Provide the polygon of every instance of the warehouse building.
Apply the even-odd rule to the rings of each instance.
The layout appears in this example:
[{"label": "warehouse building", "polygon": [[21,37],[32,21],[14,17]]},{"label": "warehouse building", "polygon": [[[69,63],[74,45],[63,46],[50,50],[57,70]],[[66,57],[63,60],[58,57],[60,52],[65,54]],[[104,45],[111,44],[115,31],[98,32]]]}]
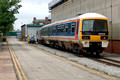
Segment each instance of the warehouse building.
[{"label": "warehouse building", "polygon": [[21,26],[21,36],[23,41],[27,41],[28,35],[30,34],[34,34],[35,36],[35,41],[37,36],[36,34],[37,30],[43,26],[45,25],[35,25],[29,24],[25,24]]},{"label": "warehouse building", "polygon": [[[114,53],[120,53],[120,30],[119,32],[120,28],[120,0],[52,0],[49,4],[49,9],[51,13],[51,18],[52,22],[53,22],[66,19],[69,18],[77,16],[84,13],[91,12],[99,13],[106,16],[109,20],[110,23],[111,21],[111,14],[112,16],[112,35],[111,40],[112,38],[112,43],[110,44],[112,44],[111,48]],[[106,50],[106,51],[110,51],[110,45]],[[112,15],[111,13],[112,10]]]}]

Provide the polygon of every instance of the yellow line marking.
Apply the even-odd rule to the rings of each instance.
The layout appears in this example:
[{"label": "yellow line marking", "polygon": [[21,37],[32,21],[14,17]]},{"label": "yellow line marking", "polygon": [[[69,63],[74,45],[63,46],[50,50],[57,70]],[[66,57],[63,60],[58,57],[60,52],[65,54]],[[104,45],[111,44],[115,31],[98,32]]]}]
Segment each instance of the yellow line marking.
[{"label": "yellow line marking", "polygon": [[19,68],[21,71],[24,78],[24,80],[27,80],[27,76],[26,78],[25,74],[22,69],[17,58],[16,57],[14,51],[13,54],[19,67]]},{"label": "yellow line marking", "polygon": [[[14,64],[17,70],[19,78],[21,79],[19,80],[22,80],[22,77],[20,73],[21,72],[23,76],[24,80],[28,80],[26,76],[25,75],[25,74],[22,69],[17,58],[16,57],[16,56],[12,48],[12,47],[9,46],[9,49],[12,56],[12,58],[14,62]],[[20,72],[19,70],[20,68]],[[8,43],[8,45],[9,45],[9,44]],[[17,65],[18,65],[18,66],[17,67]],[[19,68],[18,69],[18,67],[19,67]]]},{"label": "yellow line marking", "polygon": [[12,57],[14,64],[15,67],[17,71],[19,79],[22,80],[22,77],[19,70],[15,60],[12,52],[10,46],[8,46],[10,51],[10,53]]},{"label": "yellow line marking", "polygon": [[35,46],[31,46],[43,52],[44,53],[45,53],[56,58],[64,61],[76,66],[82,69],[90,72],[97,75],[109,80],[117,80],[117,79],[104,74],[96,71],[88,68],[79,64],[66,59],[59,56],[55,56],[57,55],[51,53],[44,50],[39,49],[41,48],[36,48]]}]

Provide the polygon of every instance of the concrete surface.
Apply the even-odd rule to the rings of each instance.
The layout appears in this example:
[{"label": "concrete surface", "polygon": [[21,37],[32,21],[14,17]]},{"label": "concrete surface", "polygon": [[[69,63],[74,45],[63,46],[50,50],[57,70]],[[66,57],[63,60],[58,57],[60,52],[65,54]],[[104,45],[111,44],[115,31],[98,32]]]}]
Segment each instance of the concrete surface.
[{"label": "concrete surface", "polygon": [[86,71],[69,63],[63,61],[47,54],[43,53],[43,51],[41,51],[28,45],[26,44],[28,43],[18,41],[15,37],[9,37],[8,40],[14,51],[23,69],[23,70],[26,75],[28,79],[29,80],[107,80],[101,77]]},{"label": "concrete surface", "polygon": [[[120,79],[120,68],[113,66],[112,66],[98,62],[94,60],[90,59],[86,57],[80,57],[74,53],[68,51],[64,51],[57,49],[49,47],[44,45],[38,44],[28,44],[30,45],[46,51],[51,53],[52,54],[59,56],[72,61],[77,62],[77,63],[87,67],[88,68],[93,69],[91,70],[96,70],[104,74],[110,75],[115,77]],[[111,59],[120,61],[120,55],[118,55],[114,53],[110,54],[112,53],[105,53],[105,52],[100,55]]]},{"label": "concrete surface", "polygon": [[11,58],[8,48],[6,41],[5,44],[4,42],[1,50],[0,53],[0,80],[17,80],[15,72]]}]

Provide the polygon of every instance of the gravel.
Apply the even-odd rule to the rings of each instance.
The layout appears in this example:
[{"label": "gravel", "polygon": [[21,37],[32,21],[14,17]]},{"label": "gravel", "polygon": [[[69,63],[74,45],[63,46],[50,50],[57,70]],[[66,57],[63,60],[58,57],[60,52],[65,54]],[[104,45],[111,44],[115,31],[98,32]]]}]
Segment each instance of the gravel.
[{"label": "gravel", "polygon": [[[97,62],[93,60],[83,57],[79,57],[75,55],[70,53],[71,52],[66,52],[55,49],[53,49],[49,47],[39,44],[32,44],[32,45],[36,46],[36,47],[41,49],[52,53],[59,56],[63,57],[67,59],[78,63],[91,69],[95,69],[94,70],[102,72],[102,73],[110,75],[115,77],[119,77],[120,79],[120,68],[115,67],[113,66],[109,66],[105,64]],[[120,60],[120,55],[108,53],[103,52],[103,54],[102,55],[108,58],[115,59],[116,60]]]},{"label": "gravel", "polygon": [[112,53],[108,53],[104,52],[103,53],[102,55],[107,58],[110,58],[111,59],[120,61],[120,55]]}]

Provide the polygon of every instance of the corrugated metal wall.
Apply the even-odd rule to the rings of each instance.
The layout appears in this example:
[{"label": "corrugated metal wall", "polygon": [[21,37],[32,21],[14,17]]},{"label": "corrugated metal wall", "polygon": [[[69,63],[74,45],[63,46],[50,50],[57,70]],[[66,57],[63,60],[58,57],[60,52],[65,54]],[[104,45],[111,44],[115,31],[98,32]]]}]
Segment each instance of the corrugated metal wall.
[{"label": "corrugated metal wall", "polygon": [[[69,18],[77,16],[78,14],[90,12],[94,12],[99,13],[105,15],[110,21],[110,16],[111,14],[110,9],[111,11],[110,6],[111,6],[110,4],[110,0],[70,0],[61,5],[51,10],[51,16],[52,22],[53,22]],[[112,17],[113,15],[112,19],[113,23],[112,30],[112,39],[115,40],[120,40],[120,30],[119,32],[120,28],[120,0],[112,0],[112,11],[113,9],[112,14],[113,14]]]}]

